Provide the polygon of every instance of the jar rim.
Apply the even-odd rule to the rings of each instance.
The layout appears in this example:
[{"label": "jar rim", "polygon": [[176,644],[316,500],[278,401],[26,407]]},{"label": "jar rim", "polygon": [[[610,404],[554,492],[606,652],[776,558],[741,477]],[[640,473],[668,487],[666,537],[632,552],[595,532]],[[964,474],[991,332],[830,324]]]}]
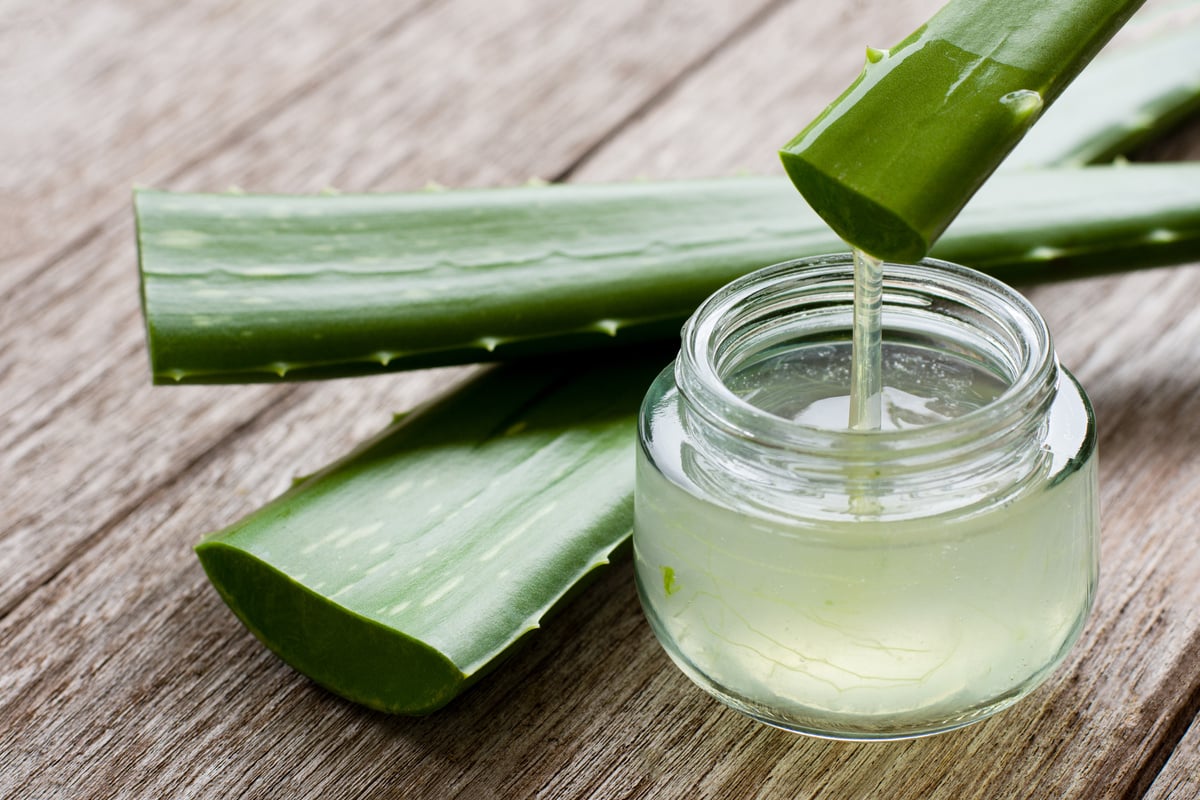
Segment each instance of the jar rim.
[{"label": "jar rim", "polygon": [[869,441],[872,458],[878,458],[881,450],[901,455],[973,442],[980,446],[1044,412],[1053,395],[1057,368],[1051,337],[1043,318],[1026,298],[999,280],[972,269],[938,259],[924,259],[916,264],[884,263],[884,309],[907,305],[903,298],[917,292],[962,303],[1008,333],[1005,349],[1013,368],[1005,389],[993,400],[958,417],[912,428],[878,431],[824,428],[782,417],[751,404],[728,387],[715,359],[723,342],[756,300],[784,298],[790,293],[840,285],[853,280],[853,256],[846,252],[792,260],[769,266],[738,278],[710,296],[683,325],[681,355],[676,364],[676,383],[689,404],[728,433],[762,446],[791,450],[861,451]]}]

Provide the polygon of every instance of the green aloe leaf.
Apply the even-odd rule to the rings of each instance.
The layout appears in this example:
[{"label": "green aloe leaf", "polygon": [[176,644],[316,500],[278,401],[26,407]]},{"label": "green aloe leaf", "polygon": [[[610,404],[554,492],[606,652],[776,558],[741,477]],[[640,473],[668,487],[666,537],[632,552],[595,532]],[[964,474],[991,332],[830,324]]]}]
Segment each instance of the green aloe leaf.
[{"label": "green aloe leaf", "polygon": [[[702,181],[558,186],[384,195],[278,196],[176,194],[139,190],[136,197],[143,306],[155,382],[241,382],[370,374],[388,370],[514,357],[675,336],[683,319],[711,292],[741,274],[775,262],[844,249],[841,242],[782,178],[735,178]],[[980,192],[933,253],[1011,280],[1057,278],[1200,259],[1200,164],[1183,164],[1001,172]]]},{"label": "green aloe leaf", "polygon": [[1003,168],[1060,165],[1075,166],[1112,160],[1200,108],[1200,19],[1096,58],[1058,98],[1004,162]]},{"label": "green aloe leaf", "polygon": [[636,412],[646,387],[670,355],[650,352],[577,368],[537,363],[503,366],[395,423],[374,440],[237,523],[204,539],[196,549],[209,578],[227,604],[251,631],[285,661],[339,695],[383,711],[420,715],[441,707],[492,667],[625,541],[630,531]]},{"label": "green aloe leaf", "polygon": [[901,262],[920,259],[1050,103],[1136,10],[1143,0],[951,0],[928,22],[889,51],[869,49],[866,65],[856,82],[779,152],[785,168],[798,190],[844,240],[876,256]]}]

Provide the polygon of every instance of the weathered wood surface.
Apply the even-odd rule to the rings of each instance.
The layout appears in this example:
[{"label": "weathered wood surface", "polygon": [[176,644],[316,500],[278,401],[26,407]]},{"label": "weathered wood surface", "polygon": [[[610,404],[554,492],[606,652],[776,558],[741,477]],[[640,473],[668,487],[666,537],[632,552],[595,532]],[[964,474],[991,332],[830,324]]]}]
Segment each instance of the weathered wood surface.
[{"label": "weathered wood surface", "polygon": [[[1030,295],[1051,323],[1061,356],[1090,389],[1101,425],[1103,532],[1101,594],[1083,640],[1051,683],[999,718],[953,734],[893,745],[850,745],[803,739],[757,725],[707,699],[670,666],[640,616],[628,563],[615,567],[500,671],[440,714],[424,719],[387,718],[333,698],[279,662],[238,625],[205,581],[189,548],[201,532],[227,524],[386,423],[389,415],[454,382],[464,369],[299,386],[150,388],[142,347],[127,187],[136,181],[174,189],[359,190],[519,182],[532,176],[594,180],[777,171],[773,151],[857,71],[863,44],[887,44],[928,16],[937,0],[875,4],[766,0],[444,3],[105,2],[85,4],[7,2],[0,29],[0,344],[0,770],[2,797],[964,797],[1193,798],[1200,794],[1200,549],[1194,545],[1200,494],[1200,268],[1188,267],[1034,288]],[[1200,158],[1200,126],[1146,151],[1149,157]]]}]

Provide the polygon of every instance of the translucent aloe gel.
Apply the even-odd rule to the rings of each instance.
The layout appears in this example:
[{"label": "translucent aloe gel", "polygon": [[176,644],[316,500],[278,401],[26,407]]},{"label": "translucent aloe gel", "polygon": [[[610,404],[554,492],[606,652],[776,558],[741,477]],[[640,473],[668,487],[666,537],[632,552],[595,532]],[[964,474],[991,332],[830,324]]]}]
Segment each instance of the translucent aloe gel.
[{"label": "translucent aloe gel", "polygon": [[990,278],[948,263],[886,264],[883,300],[881,431],[848,429],[853,269],[848,255],[781,264],[738,280],[709,299],[686,324],[680,357],[651,387],[642,410],[636,493],[634,544],[639,591],[652,628],[672,658],[694,681],[721,700],[765,722],[805,733],[842,738],[899,738],[951,729],[993,714],[1031,691],[1053,670],[1075,640],[1091,605],[1097,574],[1097,508],[1094,422],[1087,397],[1058,364],[1044,323],[1024,298]]}]

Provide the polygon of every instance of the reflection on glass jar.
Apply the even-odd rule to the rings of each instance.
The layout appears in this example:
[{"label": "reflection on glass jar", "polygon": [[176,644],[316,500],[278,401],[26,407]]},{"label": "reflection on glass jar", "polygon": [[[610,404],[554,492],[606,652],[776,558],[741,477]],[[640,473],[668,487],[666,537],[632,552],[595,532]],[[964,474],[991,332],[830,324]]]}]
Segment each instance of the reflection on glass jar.
[{"label": "reflection on glass jar", "polygon": [[1079,385],[1058,365],[1045,324],[1027,301],[999,282],[956,265],[933,261],[885,267],[883,431],[847,430],[853,280],[849,255],[808,259],[771,267],[736,281],[709,299],[686,324],[680,356],[652,385],[642,409],[637,474],[634,545],[639,592],[648,618],[662,645],[685,673],[720,700],[765,722],[805,733],[842,738],[900,738],[957,728],[1009,706],[1045,679],[1077,638],[1092,602],[1097,576],[1096,435],[1090,404]]}]

